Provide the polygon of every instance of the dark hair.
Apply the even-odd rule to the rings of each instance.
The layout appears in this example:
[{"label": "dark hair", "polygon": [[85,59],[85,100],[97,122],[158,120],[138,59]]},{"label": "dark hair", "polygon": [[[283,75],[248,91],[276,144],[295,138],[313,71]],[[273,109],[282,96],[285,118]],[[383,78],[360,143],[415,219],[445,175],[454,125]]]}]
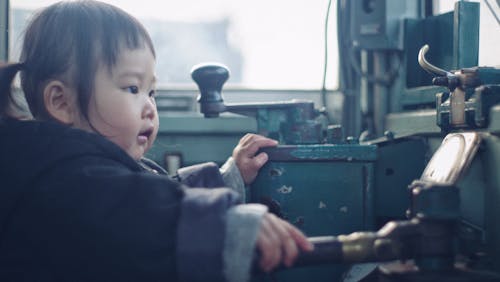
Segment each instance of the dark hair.
[{"label": "dark hair", "polygon": [[26,29],[19,64],[11,64],[0,67],[0,118],[6,114],[7,102],[12,101],[11,86],[14,75],[20,70],[21,80],[21,86],[24,93],[32,115],[37,119],[48,120],[52,119],[45,108],[43,97],[43,89],[50,80],[57,79],[69,84],[74,87],[78,94],[78,102],[82,114],[88,121],[88,105],[93,91],[95,74],[100,63],[106,64],[110,69],[116,62],[121,45],[131,49],[135,49],[147,46],[155,54],[151,38],[141,23],[129,14],[114,6],[93,0],[84,1],[60,2],[47,7],[36,14]]}]

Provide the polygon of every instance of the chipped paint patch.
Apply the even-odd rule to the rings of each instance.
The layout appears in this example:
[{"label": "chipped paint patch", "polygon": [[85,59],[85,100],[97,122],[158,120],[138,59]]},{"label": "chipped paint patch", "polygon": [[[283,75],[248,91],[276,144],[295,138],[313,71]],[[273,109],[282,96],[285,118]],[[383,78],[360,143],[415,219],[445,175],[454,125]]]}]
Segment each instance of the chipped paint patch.
[{"label": "chipped paint patch", "polygon": [[272,177],[278,177],[282,175],[283,173],[283,169],[281,168],[273,168],[269,170],[269,175]]},{"label": "chipped paint patch", "polygon": [[303,226],[305,221],[304,217],[302,216],[298,216],[295,220],[294,224],[299,227]]},{"label": "chipped paint patch", "polygon": [[293,191],[293,187],[292,186],[288,186],[284,185],[278,189],[277,188],[277,192],[284,194],[287,194],[292,192]]},{"label": "chipped paint patch", "polygon": [[324,209],[328,207],[327,206],[324,202],[320,201],[319,204],[318,208],[320,209]]}]

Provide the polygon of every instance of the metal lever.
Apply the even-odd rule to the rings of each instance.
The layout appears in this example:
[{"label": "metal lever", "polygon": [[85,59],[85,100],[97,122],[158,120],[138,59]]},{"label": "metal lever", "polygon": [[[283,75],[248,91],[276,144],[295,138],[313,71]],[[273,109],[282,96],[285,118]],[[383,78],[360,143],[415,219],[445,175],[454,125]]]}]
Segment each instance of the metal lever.
[{"label": "metal lever", "polygon": [[431,64],[426,60],[425,55],[428,51],[429,49],[429,45],[425,44],[420,50],[418,56],[418,62],[421,67],[428,72],[433,75],[442,76],[451,76],[454,75],[450,72],[446,71]]},{"label": "metal lever", "polygon": [[198,85],[200,93],[197,99],[200,105],[200,111],[207,117],[211,118],[218,117],[220,113],[229,112],[251,117],[255,118],[257,122],[257,133],[280,141],[281,144],[317,144],[323,142],[324,136],[321,121],[317,120],[319,113],[314,107],[313,101],[300,101],[296,100],[280,102],[256,103],[225,104],[221,93],[223,85],[229,77],[229,71],[227,67],[221,64],[211,63],[205,63],[194,66],[191,73],[192,78]]},{"label": "metal lever", "polygon": [[[300,252],[292,268],[314,265],[338,263],[355,263],[380,262],[413,258],[418,251],[415,247],[415,239],[422,234],[418,227],[423,224],[417,219],[408,221],[393,221],[389,222],[377,232],[355,232],[348,235],[314,237],[307,238],[314,246],[314,250],[310,252]],[[261,272],[258,266],[260,255],[257,251],[253,259],[253,272],[257,273]],[[279,271],[287,268],[284,266],[280,266],[275,270]]]},{"label": "metal lever", "polygon": [[433,65],[426,60],[425,55],[429,51],[429,47],[426,43],[420,50],[418,56],[418,61],[420,66],[426,71],[433,75],[438,76],[433,79],[432,83],[435,85],[449,87],[450,91],[454,91],[460,84],[460,80],[458,76],[451,72],[444,70]]}]

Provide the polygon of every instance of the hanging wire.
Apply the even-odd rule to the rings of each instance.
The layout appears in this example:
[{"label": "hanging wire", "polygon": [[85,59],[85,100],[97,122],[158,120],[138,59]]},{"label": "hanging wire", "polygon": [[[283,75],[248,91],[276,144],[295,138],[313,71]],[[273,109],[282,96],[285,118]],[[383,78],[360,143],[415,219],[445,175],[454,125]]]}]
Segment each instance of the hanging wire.
[{"label": "hanging wire", "polygon": [[328,35],[329,17],[332,0],[329,0],[328,3],[325,20],[324,37],[324,60],[323,77],[322,82],[321,95],[323,107],[327,108],[326,89],[326,78],[327,74],[328,58]]}]

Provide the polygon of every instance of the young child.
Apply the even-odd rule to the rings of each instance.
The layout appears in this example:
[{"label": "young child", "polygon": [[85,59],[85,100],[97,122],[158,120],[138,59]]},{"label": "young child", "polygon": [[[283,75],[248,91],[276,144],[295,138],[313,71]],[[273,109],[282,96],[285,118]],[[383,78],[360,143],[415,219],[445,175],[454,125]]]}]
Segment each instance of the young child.
[{"label": "young child", "polygon": [[[154,141],[158,128],[158,117],[155,104],[155,53],[150,37],[138,21],[118,8],[96,1],[78,1],[53,4],[36,15],[26,30],[20,62],[0,67],[0,215],[0,281],[244,281],[248,279],[254,250],[260,251],[259,267],[268,272],[281,263],[290,267],[300,250],[311,250],[312,246],[299,230],[269,213],[260,205],[237,205],[241,201],[236,193],[226,188],[203,189],[189,188],[151,170],[151,165],[142,158]],[[276,145],[272,140],[255,135],[246,135],[234,151],[233,157],[245,184],[252,181],[258,169],[266,160],[266,155],[254,156],[259,147]],[[24,121],[12,117],[10,85],[17,72],[21,74],[21,86],[34,120]]]}]

